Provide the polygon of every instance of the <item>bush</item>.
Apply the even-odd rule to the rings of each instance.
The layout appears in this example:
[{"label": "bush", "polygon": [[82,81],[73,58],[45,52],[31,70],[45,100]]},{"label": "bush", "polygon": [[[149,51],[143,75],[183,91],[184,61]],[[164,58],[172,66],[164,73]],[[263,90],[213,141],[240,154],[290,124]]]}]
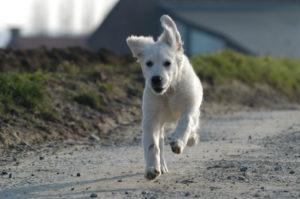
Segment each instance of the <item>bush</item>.
[{"label": "bush", "polygon": [[215,54],[196,56],[191,60],[196,71],[201,79],[213,85],[217,85],[227,83],[238,80],[251,86],[259,84],[266,84],[285,95],[291,99],[300,99],[300,60],[267,57],[256,57],[245,55],[230,50],[226,50]]},{"label": "bush", "polygon": [[14,108],[24,108],[28,110],[36,110],[41,104],[44,100],[45,96],[44,88],[42,84],[42,81],[44,77],[41,73],[32,73],[34,74],[26,73],[2,73],[0,76],[0,105],[2,112],[9,109]]}]

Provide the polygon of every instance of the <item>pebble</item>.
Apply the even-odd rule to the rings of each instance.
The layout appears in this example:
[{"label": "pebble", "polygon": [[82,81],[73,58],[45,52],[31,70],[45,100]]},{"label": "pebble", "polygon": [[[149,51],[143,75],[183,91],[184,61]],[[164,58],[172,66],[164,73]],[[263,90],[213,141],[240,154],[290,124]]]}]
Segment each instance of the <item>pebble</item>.
[{"label": "pebble", "polygon": [[77,173],[76,176],[79,177],[82,175],[79,173]]},{"label": "pebble", "polygon": [[281,171],[282,169],[282,167],[280,166],[275,166],[274,169],[276,171]]},{"label": "pebble", "polygon": [[191,179],[188,179],[180,181],[180,183],[188,185],[191,183],[193,183],[195,182]]},{"label": "pebble", "polygon": [[187,197],[191,195],[189,192],[186,192],[185,195]]},{"label": "pebble", "polygon": [[97,194],[95,193],[93,193],[89,196],[92,198],[97,198]]},{"label": "pebble", "polygon": [[295,171],[292,170],[288,173],[291,174],[295,174]]},{"label": "pebble", "polygon": [[245,166],[241,166],[240,169],[241,172],[246,172],[248,168]]},{"label": "pebble", "polygon": [[5,171],[2,171],[1,174],[2,175],[6,175],[9,174]]},{"label": "pebble", "polygon": [[49,148],[53,148],[54,146],[55,145],[51,143],[49,144],[48,145]]},{"label": "pebble", "polygon": [[242,180],[245,180],[245,178],[240,176],[239,175],[238,180],[244,181]]},{"label": "pebble", "polygon": [[93,134],[91,135],[90,135],[89,139],[93,141],[100,141],[100,139],[97,135]]}]

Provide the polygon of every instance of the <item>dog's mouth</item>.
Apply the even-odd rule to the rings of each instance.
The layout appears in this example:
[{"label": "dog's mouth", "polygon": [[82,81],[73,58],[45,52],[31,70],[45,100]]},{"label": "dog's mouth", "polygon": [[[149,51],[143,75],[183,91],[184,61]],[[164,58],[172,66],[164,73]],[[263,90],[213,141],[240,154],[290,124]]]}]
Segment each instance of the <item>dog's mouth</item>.
[{"label": "dog's mouth", "polygon": [[158,95],[162,95],[166,90],[167,89],[161,86],[155,86],[157,87],[152,86],[152,89],[154,93]]},{"label": "dog's mouth", "polygon": [[156,93],[161,94],[162,93],[164,89],[161,87],[153,87],[153,89]]}]

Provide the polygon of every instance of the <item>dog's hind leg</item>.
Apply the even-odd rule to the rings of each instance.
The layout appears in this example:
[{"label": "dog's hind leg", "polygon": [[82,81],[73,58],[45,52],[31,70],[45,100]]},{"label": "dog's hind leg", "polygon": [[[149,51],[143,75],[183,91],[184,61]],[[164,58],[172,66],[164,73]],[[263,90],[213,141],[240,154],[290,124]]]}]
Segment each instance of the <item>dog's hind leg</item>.
[{"label": "dog's hind leg", "polygon": [[168,170],[166,162],[164,158],[164,132],[165,134],[163,126],[160,133],[159,147],[160,149],[160,159],[161,167],[161,171],[164,175],[164,173],[168,173]]},{"label": "dog's hind leg", "polygon": [[197,144],[199,140],[199,136],[196,130],[194,131],[192,131],[188,140],[187,145],[187,146],[191,147]]},{"label": "dog's hind leg", "polygon": [[188,140],[187,145],[188,146],[190,147],[195,145],[198,144],[199,140],[199,132],[200,126],[200,122],[199,120],[195,122],[195,126],[193,130],[192,130]]}]

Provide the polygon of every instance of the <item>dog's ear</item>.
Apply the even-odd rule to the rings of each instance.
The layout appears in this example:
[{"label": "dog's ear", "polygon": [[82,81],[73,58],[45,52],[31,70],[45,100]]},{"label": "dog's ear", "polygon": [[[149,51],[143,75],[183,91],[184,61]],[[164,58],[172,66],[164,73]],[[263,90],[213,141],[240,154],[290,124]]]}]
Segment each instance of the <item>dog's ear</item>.
[{"label": "dog's ear", "polygon": [[163,27],[164,31],[158,39],[158,41],[161,41],[166,43],[178,51],[183,51],[183,42],[182,42],[180,34],[174,21],[167,15],[163,15],[160,19],[162,27]]},{"label": "dog's ear", "polygon": [[154,41],[152,37],[136,36],[129,36],[126,41],[128,46],[130,49],[134,57],[139,58],[144,55],[143,54],[143,53],[146,46],[150,44],[154,44]]}]

